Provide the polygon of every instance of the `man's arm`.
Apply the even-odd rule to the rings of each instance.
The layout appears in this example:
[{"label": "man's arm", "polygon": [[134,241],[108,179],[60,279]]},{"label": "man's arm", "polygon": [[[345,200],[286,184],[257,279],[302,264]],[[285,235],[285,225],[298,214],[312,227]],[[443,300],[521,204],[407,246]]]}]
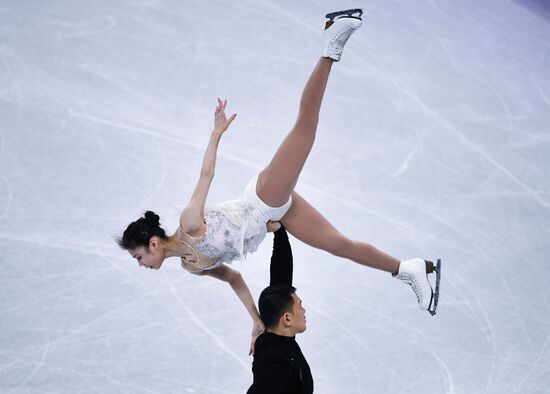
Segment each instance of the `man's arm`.
[{"label": "man's arm", "polygon": [[281,224],[281,228],[274,233],[273,251],[271,259],[270,270],[270,285],[292,285],[293,267],[293,259],[292,252],[287,233],[284,227]]}]

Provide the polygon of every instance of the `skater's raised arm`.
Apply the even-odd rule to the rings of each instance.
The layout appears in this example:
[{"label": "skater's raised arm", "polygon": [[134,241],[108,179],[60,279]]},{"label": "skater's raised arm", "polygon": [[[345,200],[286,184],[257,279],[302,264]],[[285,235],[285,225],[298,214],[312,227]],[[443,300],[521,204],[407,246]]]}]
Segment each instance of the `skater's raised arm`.
[{"label": "skater's raised arm", "polygon": [[242,276],[239,272],[223,264],[220,266],[210,270],[202,271],[201,274],[213,277],[228,283],[239,298],[252,318],[253,322],[252,337],[249,352],[251,355],[254,351],[254,347],[257,337],[265,331],[265,327],[260,317],[257,309],[249,289]]},{"label": "skater's raised arm", "polygon": [[292,286],[293,268],[293,259],[292,252],[287,233],[283,225],[274,233],[273,250],[270,265],[270,286],[283,285]]},{"label": "skater's raised arm", "polygon": [[216,160],[218,146],[222,135],[228,128],[235,118],[237,114],[233,114],[228,120],[225,114],[225,108],[227,104],[227,100],[222,101],[218,97],[218,104],[215,110],[215,125],[211,135],[210,140],[205,153],[199,179],[193,193],[190,201],[181,213],[180,220],[180,224],[184,232],[190,235],[204,232],[204,209],[207,196],[211,183],[214,177]]}]

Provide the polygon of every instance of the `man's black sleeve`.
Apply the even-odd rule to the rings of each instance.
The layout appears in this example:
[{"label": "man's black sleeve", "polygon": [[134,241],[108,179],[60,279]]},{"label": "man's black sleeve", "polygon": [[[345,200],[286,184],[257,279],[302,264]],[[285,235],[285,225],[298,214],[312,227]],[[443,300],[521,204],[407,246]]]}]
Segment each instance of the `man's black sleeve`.
[{"label": "man's black sleeve", "polygon": [[293,267],[293,261],[292,252],[287,233],[284,227],[282,225],[281,228],[274,233],[273,251],[270,266],[270,285],[292,285]]}]

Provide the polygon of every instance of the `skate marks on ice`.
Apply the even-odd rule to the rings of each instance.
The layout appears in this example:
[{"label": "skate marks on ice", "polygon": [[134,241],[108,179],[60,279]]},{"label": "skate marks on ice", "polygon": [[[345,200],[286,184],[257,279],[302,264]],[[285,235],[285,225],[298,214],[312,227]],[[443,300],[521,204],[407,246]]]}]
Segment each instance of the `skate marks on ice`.
[{"label": "skate marks on ice", "polygon": [[[465,147],[475,152],[499,171],[519,186],[526,194],[543,207],[550,210],[550,201],[544,200],[543,195],[548,195],[548,191],[541,193],[523,181],[520,176],[516,175],[509,170],[504,163],[493,157],[490,152],[481,145],[470,138],[459,128],[454,125],[437,111],[433,106],[429,106],[411,91],[405,87],[400,85],[389,77],[381,70],[365,65],[372,70],[374,75],[378,75],[391,83],[396,91],[418,105],[419,109],[425,118],[424,123],[433,120],[443,127],[440,131],[453,133]],[[523,119],[511,114],[506,101],[500,94],[492,89],[490,89],[494,94],[506,114],[504,118],[498,118],[506,120],[510,124],[514,120]],[[415,146],[406,157],[398,171],[393,175],[398,176],[404,173],[408,167],[408,163],[418,154],[418,146]],[[546,104],[549,104],[548,98],[542,89],[536,84],[537,89]],[[490,121],[499,119],[484,118],[485,123]],[[358,61],[364,61],[354,54]],[[516,128],[510,125],[508,129],[512,130]],[[423,128],[422,135],[426,131]],[[476,197],[475,193],[472,197]]]},{"label": "skate marks on ice", "polygon": [[[2,289],[0,391],[62,393],[81,389],[121,393],[186,392],[243,393],[251,382],[248,348],[250,322],[228,287],[187,275],[171,262],[158,273],[141,272],[111,240],[133,215],[149,208],[159,210],[168,230],[173,230],[178,218],[171,207],[185,202],[211,126],[209,98],[226,94],[240,118],[220,147],[220,167],[211,193],[220,199],[230,197],[226,189],[237,190],[268,160],[257,149],[274,149],[292,121],[305,72],[318,55],[325,13],[333,9],[332,3],[270,2],[207,3],[147,2],[98,3],[76,7],[63,0],[50,7],[20,2],[1,6],[0,53],[0,233]],[[548,299],[547,228],[549,213],[548,115],[550,91],[547,61],[539,54],[548,52],[548,24],[510,2],[408,3],[391,1],[373,3],[365,9],[363,26],[332,75],[320,121],[320,134],[297,188],[348,236],[368,240],[400,257],[442,258],[445,264],[441,304],[434,319],[419,311],[410,290],[380,273],[366,270],[296,243],[296,282],[308,309],[308,329],[299,340],[313,370],[317,392],[354,394],[365,392],[542,392],[550,383],[548,306],[531,301]],[[238,266],[256,297],[267,281],[269,238],[258,253]]]}]

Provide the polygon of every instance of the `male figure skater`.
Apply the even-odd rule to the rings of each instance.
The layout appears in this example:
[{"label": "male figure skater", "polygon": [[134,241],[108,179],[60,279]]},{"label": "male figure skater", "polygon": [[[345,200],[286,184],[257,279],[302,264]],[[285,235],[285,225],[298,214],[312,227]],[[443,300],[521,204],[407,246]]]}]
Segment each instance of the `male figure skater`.
[{"label": "male figure skater", "polygon": [[302,306],[302,301],[296,294],[296,290],[292,285],[293,262],[292,253],[286,230],[282,226],[274,234],[273,252],[270,267],[270,286],[263,290],[258,300],[259,312],[266,328],[265,332],[256,339],[253,366],[253,383],[246,394],[308,394],[313,393],[313,380],[309,366],[299,346],[295,340],[295,335],[306,330],[305,310]]}]

